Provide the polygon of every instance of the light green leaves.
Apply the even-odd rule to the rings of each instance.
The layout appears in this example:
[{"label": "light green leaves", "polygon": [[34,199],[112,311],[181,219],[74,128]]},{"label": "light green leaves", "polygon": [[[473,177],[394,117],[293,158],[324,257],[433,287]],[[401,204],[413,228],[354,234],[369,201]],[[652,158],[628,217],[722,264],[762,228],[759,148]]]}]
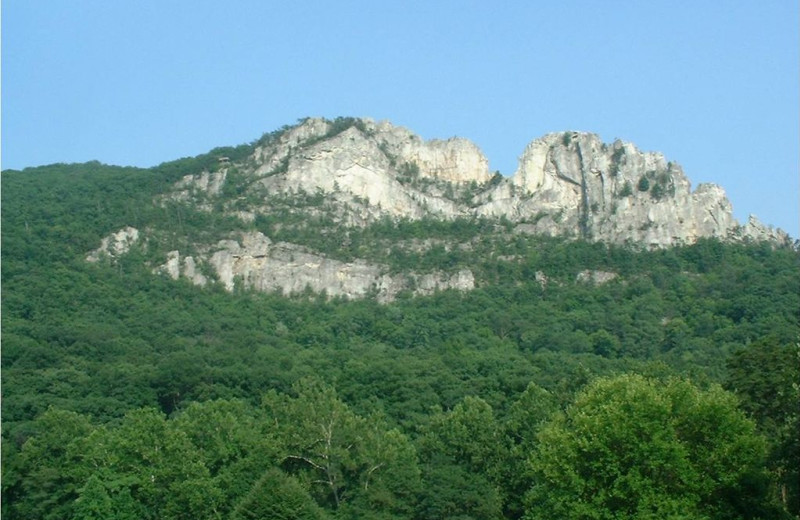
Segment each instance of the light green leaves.
[{"label": "light green leaves", "polygon": [[763,475],[764,441],[755,433],[753,424],[737,409],[734,398],[716,386],[704,392],[686,381],[674,380],[663,382],[632,375],[597,380],[579,394],[571,407],[544,427],[538,437],[538,448],[529,459],[536,476],[536,483],[527,496],[528,518],[552,515],[561,518],[752,518],[763,506]]}]

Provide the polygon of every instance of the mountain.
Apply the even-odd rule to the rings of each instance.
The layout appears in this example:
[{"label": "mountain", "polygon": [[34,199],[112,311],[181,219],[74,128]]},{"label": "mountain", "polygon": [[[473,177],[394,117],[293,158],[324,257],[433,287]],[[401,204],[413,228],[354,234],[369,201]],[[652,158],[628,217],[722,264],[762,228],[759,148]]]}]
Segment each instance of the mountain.
[{"label": "mountain", "polygon": [[[327,233],[346,243],[364,230],[379,223],[485,221],[496,223],[494,231],[508,237],[519,234],[563,236],[649,249],[694,243],[700,238],[716,238],[726,241],[767,241],[779,247],[793,244],[787,233],[767,227],[753,217],[743,226],[736,221],[722,187],[703,183],[694,190],[680,166],[655,152],[643,152],[627,142],[604,143],[596,134],[573,132],[552,133],[534,140],[523,150],[516,173],[509,177],[490,172],[488,162],[477,146],[464,138],[425,141],[405,128],[367,119],[339,118],[334,121],[311,118],[267,135],[236,158],[217,154],[204,170],[185,175],[154,202],[164,207],[181,207],[227,221],[226,226],[166,252],[156,270],[203,285],[216,278],[230,291],[239,283],[251,289],[296,293],[308,289],[333,296],[358,297],[373,295],[387,302],[406,289],[421,294],[448,287],[467,291],[476,285],[471,269],[390,272],[371,243],[371,261],[352,248],[340,259],[321,252],[314,241],[299,243],[293,239],[313,228],[318,237]],[[107,237],[87,258],[92,261],[124,254],[134,244],[168,243],[164,230],[127,227]],[[386,244],[384,249],[418,250],[441,246],[448,250],[473,247],[468,243],[428,243]]]},{"label": "mountain", "polygon": [[[632,156],[613,170],[631,180],[631,188],[610,199],[569,162],[589,158],[591,136],[563,134],[533,142],[513,179],[489,174],[477,148],[463,140],[425,143],[390,125],[342,119],[306,121],[249,143],[142,169],[89,163],[59,164],[2,173],[2,422],[3,518],[241,518],[304,511],[312,518],[559,518],[578,515],[571,507],[594,504],[594,517],[669,516],[716,519],[795,518],[798,514],[798,318],[800,278],[798,249],[733,233],[670,247],[597,238],[601,229],[623,229],[619,221],[581,219],[580,205],[618,204],[617,219],[641,206],[698,215],[702,205],[679,207],[671,190],[637,179]],[[574,214],[529,216],[583,184]],[[622,471],[637,478],[607,493]],[[538,152],[546,165],[536,171]]]}]

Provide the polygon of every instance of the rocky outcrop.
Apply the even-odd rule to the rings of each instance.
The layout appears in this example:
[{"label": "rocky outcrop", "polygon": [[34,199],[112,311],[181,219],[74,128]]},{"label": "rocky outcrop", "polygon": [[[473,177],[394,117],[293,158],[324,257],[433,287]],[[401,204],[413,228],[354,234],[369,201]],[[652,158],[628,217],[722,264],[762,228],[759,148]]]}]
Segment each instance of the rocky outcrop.
[{"label": "rocky outcrop", "polygon": [[617,273],[613,272],[594,270],[583,270],[576,275],[576,282],[597,285],[603,285],[619,277]]},{"label": "rocky outcrop", "polygon": [[[346,224],[364,224],[384,216],[414,219],[430,216],[445,218],[466,216],[470,213],[444,194],[442,187],[432,187],[430,183],[463,185],[472,183],[481,184],[489,181],[488,161],[474,144],[464,139],[424,141],[407,130],[385,122],[380,123],[364,120],[334,135],[330,135],[332,124],[318,119],[310,119],[285,134],[274,144],[258,148],[253,156],[260,165],[252,172],[256,180],[248,188],[249,193],[294,195],[299,194],[322,194],[338,207],[340,216]],[[258,211],[270,211],[267,206]],[[426,189],[418,189],[424,184]]]},{"label": "rocky outcrop", "polygon": [[87,255],[86,260],[90,262],[96,262],[105,257],[115,259],[127,253],[133,245],[139,241],[140,236],[139,229],[128,226],[102,239],[100,247],[92,251]]},{"label": "rocky outcrop", "polygon": [[181,277],[187,278],[196,285],[204,286],[208,283],[208,279],[201,271],[193,256],[182,256],[178,250],[174,250],[167,253],[167,259],[165,263],[157,268],[154,272],[165,274],[176,280]]},{"label": "rocky outcrop", "polygon": [[246,232],[235,238],[222,240],[197,257],[189,256],[182,257],[178,250],[168,253],[166,262],[155,270],[176,279],[183,276],[197,285],[205,286],[208,280],[200,271],[198,264],[202,264],[212,270],[216,278],[228,291],[232,291],[238,286],[244,289],[293,295],[302,294],[308,291],[315,294],[325,294],[329,297],[358,298],[373,296],[380,302],[392,301],[401,291],[409,291],[417,295],[430,294],[437,290],[454,289],[464,291],[473,289],[475,285],[474,275],[468,270],[462,270],[452,274],[438,272],[420,274],[415,272],[388,274],[383,267],[360,260],[345,262],[327,258],[304,247],[284,242],[274,242],[260,232]]},{"label": "rocky outcrop", "polygon": [[[583,132],[552,133],[532,141],[521,154],[516,172],[510,177],[490,174],[488,162],[476,145],[462,138],[425,141],[406,129],[386,122],[346,118],[333,121],[312,118],[263,138],[250,157],[235,162],[223,157],[213,170],[185,176],[158,200],[189,204],[199,211],[220,211],[241,221],[244,229],[252,229],[260,216],[267,216],[275,229],[285,225],[281,219],[289,215],[292,225],[365,226],[380,219],[409,219],[504,218],[514,223],[514,233],[557,235],[651,248],[693,243],[704,236],[734,241],[768,241],[777,246],[794,244],[786,233],[763,225],[753,216],[744,226],[736,222],[723,188],[712,184],[700,184],[695,190],[679,165],[654,152],[644,152],[627,142],[604,143],[597,135]],[[475,284],[471,271],[390,274],[386,267],[361,260],[343,262],[289,242],[274,242],[260,232],[246,231],[225,236],[208,234],[207,244],[191,244],[192,254],[173,250],[157,270],[175,278],[184,277],[201,286],[216,278],[229,291],[237,286],[294,295],[308,290],[334,297],[356,298],[372,295],[387,302],[403,291],[425,294],[442,289],[470,290]],[[89,261],[119,257],[141,238],[137,229],[126,228],[105,238],[99,248],[86,256]],[[599,285],[613,279],[613,273],[584,272],[578,280]],[[433,245],[408,243],[409,251]],[[544,287],[546,276],[536,277]]]},{"label": "rocky outcrop", "polygon": [[445,217],[459,213],[459,208],[452,202],[422,191],[406,189],[401,182],[400,170],[406,163],[400,164],[380,148],[380,142],[353,127],[337,135],[304,148],[289,157],[287,171],[280,175],[267,175],[252,185],[249,190],[271,194],[277,193],[291,195],[301,193],[324,195],[336,204],[350,208],[365,221],[374,220],[385,214],[398,218],[418,219],[429,214]]},{"label": "rocky outcrop", "polygon": [[[273,210],[275,198],[317,197],[317,212],[332,215],[343,225],[365,225],[384,217],[410,219],[476,217],[504,217],[519,224],[517,231],[579,237],[592,240],[657,247],[692,243],[701,237],[716,237],[727,240],[768,240],[781,245],[792,242],[785,234],[753,222],[741,227],[732,216],[732,208],[721,186],[701,184],[694,190],[680,166],[656,152],[642,152],[633,145],[619,140],[607,145],[596,134],[577,132],[552,133],[531,142],[520,157],[518,169],[511,177],[490,176],[487,160],[476,146],[463,138],[425,141],[404,128],[369,120],[355,120],[347,127],[321,119],[309,119],[255,150],[248,167],[238,165],[244,185],[232,192],[243,194],[233,214],[246,221]],[[189,201],[194,190],[210,196],[220,196],[224,183],[233,182],[225,169],[184,179],[176,185],[173,198]],[[206,201],[198,199],[196,204],[210,208]],[[243,210],[242,197],[250,201]]]},{"label": "rocky outcrop", "polygon": [[741,233],[745,239],[758,242],[763,241],[779,244],[790,244],[793,242],[791,237],[785,231],[762,224],[755,215],[750,215],[747,223],[742,229]]},{"label": "rocky outcrop", "polygon": [[607,146],[595,134],[568,132],[547,135],[530,143],[520,159],[517,173],[484,198],[491,201],[481,204],[478,213],[487,216],[503,216],[527,225],[524,229],[530,232],[550,234],[565,234],[614,243],[630,243],[658,247],[694,242],[701,237],[733,238],[739,226],[732,217],[732,208],[722,189],[715,185],[701,184],[693,193],[688,179],[678,164],[667,162],[660,153],[642,152],[631,144],[619,141]]}]

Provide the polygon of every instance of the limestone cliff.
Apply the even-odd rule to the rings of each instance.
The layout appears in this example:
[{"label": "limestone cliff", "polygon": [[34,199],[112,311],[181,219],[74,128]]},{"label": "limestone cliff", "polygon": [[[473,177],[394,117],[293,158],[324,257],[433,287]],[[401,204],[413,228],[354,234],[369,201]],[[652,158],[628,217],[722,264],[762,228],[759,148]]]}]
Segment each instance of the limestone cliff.
[{"label": "limestone cliff", "polygon": [[[660,247],[693,242],[704,236],[733,240],[749,239],[788,243],[789,237],[754,220],[742,227],[733,217],[731,205],[721,187],[702,183],[693,192],[689,181],[679,165],[654,152],[642,152],[633,145],[619,140],[607,145],[595,134],[574,132],[553,133],[530,142],[520,158],[518,169],[511,177],[491,176],[486,158],[474,144],[464,139],[425,141],[404,128],[368,120],[354,120],[352,125],[338,132],[331,121],[310,118],[274,140],[257,147],[248,163],[187,177],[177,185],[173,198],[190,201],[192,192],[218,198],[225,194],[224,185],[239,181],[242,196],[225,204],[241,208],[234,213],[244,220],[272,211],[275,196],[321,195],[320,205],[344,225],[364,225],[383,217],[417,219],[428,217],[447,219],[476,216],[509,218],[529,232],[582,237],[594,240]],[[225,178],[231,168],[240,176],[237,181]]]},{"label": "limestone cliff", "polygon": [[724,239],[742,239],[745,235],[732,215],[732,206],[719,186],[703,183],[693,192],[689,181],[678,164],[668,161],[659,153],[641,152],[633,144],[617,141],[610,145],[603,143],[595,134],[569,132],[548,135],[530,143],[520,159],[517,173],[488,196],[492,199],[478,208],[481,215],[503,216],[524,223],[529,231],[551,234],[567,233],[589,239],[618,243],[630,243],[656,247],[693,243],[700,237],[716,237]]},{"label": "limestone cliff", "polygon": [[197,270],[197,261],[210,266],[219,282],[229,291],[233,291],[237,284],[241,284],[241,288],[267,292],[279,292],[285,295],[295,295],[310,291],[316,294],[324,293],[330,297],[357,298],[373,295],[380,302],[392,301],[400,291],[408,291],[418,295],[430,294],[434,291],[447,289],[470,290],[474,288],[474,278],[471,272],[463,269],[451,274],[436,272],[421,274],[414,272],[391,274],[382,266],[359,260],[352,262],[344,262],[332,259],[303,247],[286,242],[274,242],[260,232],[243,232],[237,236],[222,240],[204,250],[197,256],[182,256],[178,250],[168,253],[167,262],[157,269],[175,279],[183,276],[198,285],[205,285],[209,279]]}]

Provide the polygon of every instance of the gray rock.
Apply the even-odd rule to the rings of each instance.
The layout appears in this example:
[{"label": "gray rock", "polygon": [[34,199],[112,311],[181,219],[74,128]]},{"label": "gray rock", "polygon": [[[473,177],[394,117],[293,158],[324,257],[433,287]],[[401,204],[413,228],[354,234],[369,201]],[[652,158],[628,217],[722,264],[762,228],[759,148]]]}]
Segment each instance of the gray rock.
[{"label": "gray rock", "polygon": [[139,229],[128,226],[102,239],[100,247],[92,251],[87,255],[86,260],[90,262],[96,262],[105,257],[115,259],[127,253],[133,245],[139,241],[140,236]]},{"label": "gray rock", "polygon": [[[596,134],[577,132],[551,133],[529,143],[523,152],[513,177],[491,177],[486,159],[476,145],[462,138],[426,141],[400,126],[364,119],[334,135],[332,122],[321,119],[308,119],[256,148],[252,156],[234,165],[226,161],[216,171],[184,176],[163,199],[189,204],[204,211],[222,210],[249,225],[261,215],[284,211],[309,217],[324,217],[344,226],[365,226],[381,218],[404,219],[478,217],[504,217],[517,224],[513,232],[580,237],[591,240],[653,248],[692,243],[706,236],[732,241],[768,241],[777,246],[794,245],[785,232],[765,226],[753,216],[743,227],[733,218],[732,207],[721,186],[701,183],[694,191],[680,166],[656,152],[643,152],[627,142],[603,143]],[[274,242],[259,232],[241,232],[210,244],[194,244],[192,257],[172,250],[158,270],[173,278],[184,277],[199,285],[207,284],[211,273],[230,291],[237,286],[292,295],[308,290],[334,297],[357,298],[371,295],[388,302],[403,290],[423,294],[445,289],[470,290],[476,284],[471,271],[388,274],[388,268],[361,260],[342,262],[294,244]],[[128,227],[103,239],[100,247],[87,255],[88,261],[125,254],[140,238],[137,229]],[[593,283],[607,283],[615,274],[586,271],[578,279]],[[432,242],[407,244],[410,249],[431,247]],[[545,287],[548,278],[537,272],[537,280]],[[226,189],[227,183],[237,183],[233,189]]]},{"label": "gray rock", "polygon": [[274,242],[260,232],[244,232],[235,239],[222,240],[197,258],[190,256],[182,259],[179,251],[169,252],[165,263],[155,270],[174,278],[185,277],[197,285],[205,286],[208,280],[200,271],[199,265],[208,265],[214,272],[218,280],[229,291],[233,291],[240,283],[242,288],[266,292],[279,292],[285,295],[295,295],[310,291],[315,294],[326,293],[329,297],[360,298],[372,295],[382,302],[392,301],[399,292],[409,290],[418,295],[430,294],[438,290],[453,289],[464,291],[473,289],[475,284],[474,277],[471,271],[463,270],[451,275],[440,272],[420,274],[412,272],[389,276],[385,267],[360,260],[348,263],[328,258],[301,246],[284,242]]}]

